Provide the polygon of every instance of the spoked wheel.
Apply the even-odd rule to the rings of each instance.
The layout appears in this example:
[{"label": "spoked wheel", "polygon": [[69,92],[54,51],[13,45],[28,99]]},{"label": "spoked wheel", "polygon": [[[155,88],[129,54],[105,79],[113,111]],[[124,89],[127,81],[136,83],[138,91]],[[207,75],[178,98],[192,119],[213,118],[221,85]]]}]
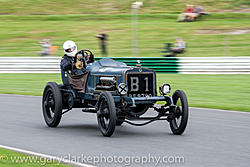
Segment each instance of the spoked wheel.
[{"label": "spoked wheel", "polygon": [[173,102],[176,106],[173,112],[173,116],[171,120],[170,121],[170,127],[173,133],[173,134],[180,135],[184,132],[187,125],[188,119],[188,103],[187,98],[184,92],[185,91],[180,90],[176,90],[173,95]]},{"label": "spoked wheel", "polygon": [[55,82],[48,82],[46,86],[43,93],[42,104],[43,113],[46,124],[50,127],[57,127],[60,122],[62,115],[62,96],[60,90],[58,86]]},{"label": "spoked wheel", "polygon": [[110,137],[113,133],[115,129],[116,123],[116,109],[114,100],[110,92],[104,92],[100,94],[99,101],[99,105],[97,115],[98,124],[102,134],[104,135],[102,136]]}]

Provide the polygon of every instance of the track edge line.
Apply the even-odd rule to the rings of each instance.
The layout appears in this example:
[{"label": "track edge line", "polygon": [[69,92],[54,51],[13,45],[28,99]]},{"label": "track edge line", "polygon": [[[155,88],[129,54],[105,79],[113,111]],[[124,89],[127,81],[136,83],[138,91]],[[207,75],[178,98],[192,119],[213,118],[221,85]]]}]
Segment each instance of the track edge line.
[{"label": "track edge line", "polygon": [[6,149],[8,150],[15,151],[21,153],[30,155],[37,156],[45,158],[55,159],[56,160],[60,163],[62,163],[76,166],[83,167],[95,167],[95,166],[87,164],[76,162],[74,162],[70,160],[62,158],[59,157],[46,154],[40,153],[35,152],[22,149],[8,146],[2,145],[0,143],[0,148]]}]

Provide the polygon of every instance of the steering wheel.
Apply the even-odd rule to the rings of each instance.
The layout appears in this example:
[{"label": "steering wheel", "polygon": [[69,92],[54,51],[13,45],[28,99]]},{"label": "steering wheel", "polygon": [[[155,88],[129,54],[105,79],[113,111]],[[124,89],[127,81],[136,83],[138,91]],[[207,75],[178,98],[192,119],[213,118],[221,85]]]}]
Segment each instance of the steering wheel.
[{"label": "steering wheel", "polygon": [[90,50],[86,49],[83,49],[79,51],[76,53],[76,57],[78,54],[82,54],[83,55],[85,60],[87,64],[95,62],[94,61],[94,55]]}]

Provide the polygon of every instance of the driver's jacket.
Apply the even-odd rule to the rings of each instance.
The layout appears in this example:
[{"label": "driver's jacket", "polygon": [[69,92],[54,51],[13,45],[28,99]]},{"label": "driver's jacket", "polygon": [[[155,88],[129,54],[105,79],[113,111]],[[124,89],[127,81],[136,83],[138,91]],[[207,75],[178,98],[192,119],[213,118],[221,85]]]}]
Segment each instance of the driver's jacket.
[{"label": "driver's jacket", "polygon": [[[81,68],[83,69],[78,69],[74,66],[76,65],[71,66],[73,65],[71,64],[75,64],[76,60],[76,58],[74,57],[70,57],[65,54],[62,58],[61,61],[60,66],[61,70],[67,71],[71,71],[71,74],[74,75],[81,75],[86,73],[86,67]],[[83,64],[85,64],[84,62]]]}]

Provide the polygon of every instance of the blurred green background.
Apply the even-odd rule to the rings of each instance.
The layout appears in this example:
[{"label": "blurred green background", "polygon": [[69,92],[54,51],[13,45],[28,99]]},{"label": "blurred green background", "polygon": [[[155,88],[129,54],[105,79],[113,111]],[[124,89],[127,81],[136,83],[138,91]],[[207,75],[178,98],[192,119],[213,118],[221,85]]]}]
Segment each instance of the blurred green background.
[{"label": "blurred green background", "polygon": [[[92,49],[96,56],[101,56],[100,51],[99,42],[95,35],[103,29],[108,35],[108,53],[110,57],[119,56],[131,56],[131,42],[132,38],[131,17],[131,5],[134,0],[104,0],[100,1],[94,0],[75,0],[71,1],[65,0],[0,0],[0,56],[38,56],[38,52],[41,51],[41,46],[37,43],[44,39],[48,38],[52,40],[52,44],[58,47],[57,56],[63,56],[62,45],[65,40],[72,39],[78,44],[78,48],[85,48]],[[181,0],[143,0],[144,4],[139,10],[138,25],[139,56],[145,56],[149,57],[162,56],[162,49],[165,43],[174,42],[176,37],[183,37],[187,44],[187,52],[178,56],[193,56],[197,57],[212,56],[250,56],[250,0],[191,0],[187,1]],[[186,4],[202,5],[207,12],[211,12],[211,15],[202,17],[201,21],[180,23],[176,21],[178,15],[186,8]]]},{"label": "blurred green background", "polygon": [[[79,49],[87,48],[92,50],[97,57],[101,57],[99,45],[99,41],[94,36],[103,29],[109,35],[108,40],[108,51],[109,57],[127,57],[131,56],[132,35],[131,24],[131,6],[132,0],[104,0],[100,1],[94,0],[74,0],[70,1],[66,0],[0,0],[0,57],[11,56],[39,56],[38,53],[42,50],[38,42],[46,38],[51,39],[53,45],[57,46],[58,50],[55,56],[63,56],[62,45],[64,41],[69,39],[74,40],[77,44]],[[173,42],[176,37],[183,37],[187,44],[187,51],[183,54],[177,55],[181,57],[204,57],[227,56],[250,56],[250,0],[191,0],[187,1],[181,0],[143,0],[144,4],[139,11],[138,24],[139,56],[154,57],[162,56],[162,50],[164,43]],[[250,111],[249,94],[250,94],[249,75],[192,75],[170,74],[158,74],[158,85],[164,82],[170,83],[174,89],[182,89],[187,93],[190,105],[200,107],[218,108],[231,110]],[[0,74],[0,93],[22,94],[29,95],[41,95],[46,82],[51,81],[61,82],[59,74]],[[207,12],[211,12],[211,15],[202,17],[199,21],[182,23],[176,22],[178,16],[185,8],[186,4],[202,5]]]},{"label": "blurred green background", "polygon": [[[1,0],[0,10],[0,14],[6,14],[27,15],[34,14],[32,15],[57,14],[130,14],[131,4],[136,0],[70,0],[33,0]],[[142,13],[178,13],[184,9],[186,4],[201,5],[205,7],[208,11],[213,12],[225,12],[244,11],[248,8],[250,4],[250,0],[187,0],[141,0],[144,4],[142,10],[141,8]]]}]

